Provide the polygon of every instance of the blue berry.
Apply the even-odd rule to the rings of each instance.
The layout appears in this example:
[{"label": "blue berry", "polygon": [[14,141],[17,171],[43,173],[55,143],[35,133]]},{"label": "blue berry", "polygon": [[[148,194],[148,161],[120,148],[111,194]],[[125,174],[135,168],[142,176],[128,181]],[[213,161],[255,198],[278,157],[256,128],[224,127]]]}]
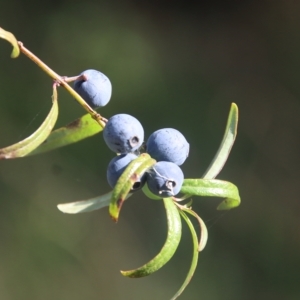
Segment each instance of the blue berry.
[{"label": "blue berry", "polygon": [[154,195],[162,197],[169,197],[177,195],[180,191],[184,179],[184,175],[180,167],[174,163],[170,162],[162,161],[156,163],[152,168],[147,171],[148,175],[147,176],[147,184],[149,189]]},{"label": "blue berry", "polygon": [[160,200],[164,197],[155,195],[149,190],[148,184],[147,186],[147,182],[146,182],[143,187],[142,190],[145,195],[149,198],[155,200]]},{"label": "blue berry", "polygon": [[103,131],[103,136],[106,143],[109,148],[113,151],[117,153],[128,153],[137,151],[142,144],[144,139],[144,131],[142,126],[140,122],[135,118],[130,115],[126,114],[117,114],[110,118],[107,123]]},{"label": "blue berry", "polygon": [[81,73],[80,75],[85,75],[86,80],[81,79],[74,82],[74,89],[92,108],[96,108],[105,106],[109,101],[111,97],[112,89],[111,83],[109,79],[102,73],[96,70],[90,69]]},{"label": "blue berry", "polygon": [[188,156],[189,152],[189,144],[186,140],[184,136],[177,130],[172,128],[165,128],[156,131],[150,135],[146,145],[146,150],[149,155],[158,161],[165,161],[172,162],[178,165],[178,166],[182,165]]},{"label": "blue berry", "polygon": [[[131,153],[127,153],[129,154],[124,154],[114,157],[110,162],[107,169],[107,180],[110,185],[113,189],[116,184],[119,178],[122,174],[128,165],[131,161],[137,158],[136,154]],[[146,175],[145,173],[142,177],[137,179],[132,188],[132,192],[133,191],[140,189],[144,184],[146,180]]]}]

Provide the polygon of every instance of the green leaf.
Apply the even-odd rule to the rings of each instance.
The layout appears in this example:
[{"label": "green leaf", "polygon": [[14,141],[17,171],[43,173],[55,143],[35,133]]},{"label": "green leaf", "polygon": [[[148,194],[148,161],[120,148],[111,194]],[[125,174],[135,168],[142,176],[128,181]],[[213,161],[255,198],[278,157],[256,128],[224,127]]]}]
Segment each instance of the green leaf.
[{"label": "green leaf", "polygon": [[25,139],[8,147],[0,149],[0,159],[9,159],[21,157],[25,156],[36,148],[48,137],[57,120],[58,114],[57,91],[55,86],[53,89],[52,103],[52,107],[48,115],[44,121],[38,129],[31,135]]},{"label": "green leaf", "polygon": [[147,276],[153,273],[158,270],[168,262],[173,256],[179,244],[181,237],[182,228],[181,227],[181,219],[177,208],[175,204],[171,198],[164,198],[163,201],[165,206],[167,218],[168,230],[167,237],[165,242],[161,250],[154,258],[144,265],[136,269],[131,270],[127,271],[121,271],[121,274],[127,277],[133,278],[137,278]]},{"label": "green leaf", "polygon": [[207,170],[204,174],[203,178],[209,179],[213,179],[219,174],[228,158],[230,152],[235,140],[237,134],[238,114],[238,108],[236,104],[232,102],[227,122],[227,124],[223,138],[220,146],[212,162]]},{"label": "green leaf", "polygon": [[186,207],[181,207],[182,210],[190,214],[196,218],[199,224],[200,230],[199,242],[198,247],[198,251],[201,252],[205,247],[207,243],[208,237],[208,231],[206,226],[204,222],[200,216],[194,211],[190,208]]},{"label": "green leaf", "polygon": [[235,185],[229,182],[220,180],[212,179],[211,180],[207,179],[185,179],[182,186],[181,191],[183,193],[191,196],[192,195],[211,197],[216,197],[227,198],[216,208],[219,210],[226,210],[231,209],[240,205],[240,198],[239,194],[238,189]]},{"label": "green leaf", "polygon": [[36,149],[29,154],[32,155],[43,153],[49,151],[71,144],[92,136],[102,131],[103,129],[98,122],[93,119],[90,114],[87,114],[72,122],[66,126],[53,131],[45,141]]},{"label": "green leaf", "polygon": [[[57,205],[58,209],[64,213],[73,214],[88,212],[103,208],[104,207],[109,206],[110,201],[112,193],[113,192],[110,192],[105,194],[91,199],[79,201],[68,203],[59,204]],[[131,196],[133,194],[128,194],[127,198]]]},{"label": "green leaf", "polygon": [[193,241],[193,256],[190,268],[187,274],[186,278],[184,282],[180,288],[176,293],[171,299],[172,300],[174,300],[178,298],[187,286],[191,280],[196,269],[198,260],[199,253],[198,250],[198,242],[197,235],[195,231],[194,227],[192,223],[185,213],[182,211],[180,211],[180,213],[183,218],[186,222],[191,232],[192,237]]},{"label": "green leaf", "polygon": [[18,57],[20,53],[20,48],[19,50],[18,42],[14,35],[13,34],[9,32],[4,30],[4,29],[0,27],[0,38],[7,40],[13,46],[13,50],[11,54],[11,57],[14,58]]},{"label": "green leaf", "polygon": [[129,164],[118,180],[113,190],[113,191],[109,207],[109,211],[110,215],[115,222],[117,222],[122,205],[126,198],[132,187],[136,181],[145,171],[156,163],[156,161],[150,157],[148,153],[143,153],[137,158],[131,162]]}]

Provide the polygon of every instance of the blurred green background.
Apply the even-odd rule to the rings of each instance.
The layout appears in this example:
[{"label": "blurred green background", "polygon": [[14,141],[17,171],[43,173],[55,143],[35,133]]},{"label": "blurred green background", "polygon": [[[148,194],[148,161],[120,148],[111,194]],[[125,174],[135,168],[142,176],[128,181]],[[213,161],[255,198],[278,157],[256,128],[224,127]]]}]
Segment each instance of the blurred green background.
[{"label": "blurred green background", "polygon": [[[239,187],[242,203],[240,207],[226,213],[216,211],[217,199],[194,198],[193,207],[205,221],[209,230],[208,247],[200,254],[198,268],[190,284],[180,299],[228,300],[253,299],[300,299],[299,277],[300,263],[300,203],[299,199],[300,159],[300,3],[292,0],[266,1],[129,1],[25,1],[9,0],[0,3],[0,26],[13,33],[27,47],[61,75],[73,76],[88,68],[98,69],[111,78],[113,94],[110,104],[100,111],[106,118],[118,113],[131,113],[143,123],[146,137],[159,128],[175,127],[185,135],[191,146],[190,157],[183,166],[186,178],[198,178],[204,172],[214,155],[222,138],[231,101],[237,103],[241,112],[237,139],[228,162],[218,178],[233,182]],[[58,203],[90,198],[110,190],[106,180],[106,166],[114,155],[106,147],[100,134],[79,143],[39,156],[0,162],[0,300],[67,300],[169,299],[181,284],[190,264],[192,248],[190,234],[185,226],[181,244],[173,259],[162,269],[149,277],[135,280],[122,277],[118,270],[140,266],[154,256],[163,244],[166,233],[165,213],[161,202],[149,200],[140,192],[124,204],[118,225],[111,222],[106,209],[79,215],[64,215],[55,208]],[[15,60],[10,59],[11,45],[0,40],[0,147],[5,147],[29,135],[41,124],[51,105],[51,79],[23,55]],[[60,114],[57,127],[64,125],[85,113],[67,91],[59,89]]]}]

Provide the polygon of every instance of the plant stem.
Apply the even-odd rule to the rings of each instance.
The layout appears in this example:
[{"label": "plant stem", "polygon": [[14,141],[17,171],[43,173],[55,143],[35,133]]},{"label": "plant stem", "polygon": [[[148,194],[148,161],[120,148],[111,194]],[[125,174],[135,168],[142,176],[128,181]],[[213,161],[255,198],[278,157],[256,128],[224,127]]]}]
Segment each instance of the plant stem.
[{"label": "plant stem", "polygon": [[92,117],[92,118],[96,120],[102,128],[104,128],[107,120],[89,106],[81,96],[64,80],[64,78],[59,75],[50,68],[44,63],[35,55],[24,46],[22,42],[19,41],[18,44],[20,51],[33,61],[35,63],[46,73],[53,79],[61,86],[65,88],[76,100]]}]

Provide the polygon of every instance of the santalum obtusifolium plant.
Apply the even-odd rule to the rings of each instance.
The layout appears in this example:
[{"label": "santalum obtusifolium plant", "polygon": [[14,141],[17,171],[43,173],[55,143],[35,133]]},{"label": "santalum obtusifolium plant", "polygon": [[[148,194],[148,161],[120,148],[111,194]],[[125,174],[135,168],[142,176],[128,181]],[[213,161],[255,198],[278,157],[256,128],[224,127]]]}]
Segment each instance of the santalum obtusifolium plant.
[{"label": "santalum obtusifolium plant", "polygon": [[[185,178],[180,166],[188,157],[189,145],[184,136],[176,129],[166,128],[158,130],[151,135],[145,145],[145,151],[140,150],[144,140],[144,132],[141,123],[132,116],[124,114],[117,114],[107,120],[93,109],[107,104],[111,97],[111,83],[105,75],[96,70],[87,70],[74,77],[62,77],[57,74],[27,49],[11,33],[0,28],[0,38],[5,39],[13,45],[13,51],[11,57],[16,58],[21,52],[33,61],[47,74],[53,79],[52,107],[46,119],[34,133],[22,141],[0,150],[0,159],[9,159],[38,154],[80,141],[103,131],[104,140],[109,148],[118,154],[108,165],[107,172],[107,179],[113,190],[105,194],[91,199],[69,203],[59,204],[58,209],[65,213],[73,214],[93,211],[108,206],[111,218],[117,223],[122,205],[126,199],[136,192],[142,192],[150,198],[163,201],[166,211],[168,231],[166,241],[161,250],[155,257],[144,265],[138,268],[120,272],[127,277],[136,278],[149,275],[158,270],[172,258],[179,244],[181,237],[181,218],[186,222],[191,232],[193,243],[193,254],[190,268],[182,285],[171,299],[176,299],[183,291],[191,280],[197,265],[198,255],[205,247],[208,236],[207,229],[203,221],[191,207],[191,200],[184,204],[180,204],[193,196],[219,197],[224,199],[218,206],[217,210],[228,210],[238,206],[240,202],[239,192],[236,186],[229,182],[215,179],[223,167],[229,155],[237,133],[238,111],[237,105],[232,102],[229,114],[224,136],[220,146],[211,164],[201,178],[195,179],[189,179]],[[88,113],[65,127],[53,130],[58,116],[57,86],[66,89]],[[194,227],[188,215],[195,217],[200,226],[200,234],[198,238]],[[67,83],[74,81],[74,89]],[[179,192],[181,196],[177,197]]]}]

